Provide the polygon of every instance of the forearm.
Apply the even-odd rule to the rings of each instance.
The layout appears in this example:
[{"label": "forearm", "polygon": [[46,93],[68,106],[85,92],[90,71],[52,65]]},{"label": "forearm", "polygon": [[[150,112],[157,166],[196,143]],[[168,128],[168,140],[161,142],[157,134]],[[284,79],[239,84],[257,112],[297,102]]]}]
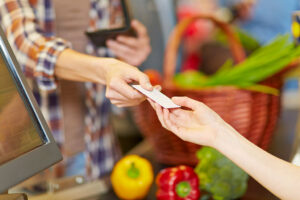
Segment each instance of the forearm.
[{"label": "forearm", "polygon": [[114,58],[101,58],[88,55],[77,52],[71,49],[65,49],[59,56],[56,63],[55,68],[55,74],[57,78],[75,81],[87,82],[91,82],[105,84],[106,80],[107,67],[114,62]]},{"label": "forearm", "polygon": [[270,191],[281,199],[299,199],[300,195],[299,185],[300,177],[300,168],[278,158],[264,151],[246,139],[238,133],[231,127],[226,125],[226,127],[221,131],[220,136],[217,140],[214,146],[217,149],[222,153],[229,158]]}]

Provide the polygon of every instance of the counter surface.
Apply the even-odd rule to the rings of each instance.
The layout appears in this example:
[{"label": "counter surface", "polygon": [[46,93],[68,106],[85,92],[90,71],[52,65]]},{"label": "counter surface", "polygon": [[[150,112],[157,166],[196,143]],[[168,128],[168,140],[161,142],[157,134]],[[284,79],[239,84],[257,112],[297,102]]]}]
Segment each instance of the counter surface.
[{"label": "counter surface", "polygon": [[[291,160],[292,152],[295,152],[294,145],[294,141],[297,136],[296,131],[297,118],[299,121],[299,114],[298,110],[294,109],[283,109],[274,136],[273,140],[269,149],[269,152],[285,160]],[[84,184],[75,188],[67,189],[56,194],[55,193],[48,196],[33,197],[29,197],[29,200],[47,200],[54,199],[59,200],[68,199],[72,199],[75,197],[75,199],[90,200],[113,200],[118,199],[114,193],[109,185],[105,184],[108,181],[100,181],[93,183]],[[245,195],[241,200],[279,200],[275,196],[270,193],[254,180],[250,178],[247,191]],[[169,166],[163,165],[157,162],[151,146],[147,141],[143,141],[128,153],[131,154],[137,154],[142,156],[148,159],[152,164],[154,169],[155,175],[162,169]],[[153,184],[147,197],[145,198],[148,200],[155,200],[155,194],[157,189],[154,183]],[[100,196],[99,193],[103,193]],[[87,196],[82,198],[81,196]],[[82,195],[85,193],[87,195]]]}]

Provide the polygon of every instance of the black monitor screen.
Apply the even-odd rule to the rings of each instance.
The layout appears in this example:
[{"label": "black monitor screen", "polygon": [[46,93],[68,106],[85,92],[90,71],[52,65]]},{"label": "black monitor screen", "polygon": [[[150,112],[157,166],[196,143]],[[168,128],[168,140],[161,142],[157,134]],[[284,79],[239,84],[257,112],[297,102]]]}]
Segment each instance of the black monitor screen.
[{"label": "black monitor screen", "polygon": [[40,146],[44,143],[42,139],[37,131],[35,126],[20,95],[12,77],[7,68],[4,59],[0,53],[0,165],[17,157]]}]

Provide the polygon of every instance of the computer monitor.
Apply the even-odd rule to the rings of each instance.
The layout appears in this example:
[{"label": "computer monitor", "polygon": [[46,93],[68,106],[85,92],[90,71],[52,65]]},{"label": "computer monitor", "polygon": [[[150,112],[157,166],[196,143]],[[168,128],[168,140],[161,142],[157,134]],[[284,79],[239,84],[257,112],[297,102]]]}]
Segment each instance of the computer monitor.
[{"label": "computer monitor", "polygon": [[4,191],[33,175],[47,168],[62,159],[61,154],[42,115],[30,89],[26,83],[25,79],[2,29],[0,27],[0,193]]}]

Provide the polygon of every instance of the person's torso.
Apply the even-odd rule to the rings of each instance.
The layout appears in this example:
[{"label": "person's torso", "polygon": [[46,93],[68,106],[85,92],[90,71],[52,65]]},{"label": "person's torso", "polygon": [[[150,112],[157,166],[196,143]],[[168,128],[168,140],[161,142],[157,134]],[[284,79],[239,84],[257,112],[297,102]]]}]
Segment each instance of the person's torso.
[{"label": "person's torso", "polygon": [[[62,109],[63,119],[62,121],[63,125],[65,141],[64,144],[64,150],[66,154],[70,156],[85,150],[84,137],[84,122],[85,110],[84,101],[85,91],[83,83],[65,80],[59,80],[59,84],[61,92],[60,99]],[[85,49],[87,44],[87,39],[84,33],[88,28],[89,20],[90,2],[85,0],[52,0],[55,13],[54,30],[56,36],[64,39],[70,42],[73,49],[82,53],[85,53]]]}]

